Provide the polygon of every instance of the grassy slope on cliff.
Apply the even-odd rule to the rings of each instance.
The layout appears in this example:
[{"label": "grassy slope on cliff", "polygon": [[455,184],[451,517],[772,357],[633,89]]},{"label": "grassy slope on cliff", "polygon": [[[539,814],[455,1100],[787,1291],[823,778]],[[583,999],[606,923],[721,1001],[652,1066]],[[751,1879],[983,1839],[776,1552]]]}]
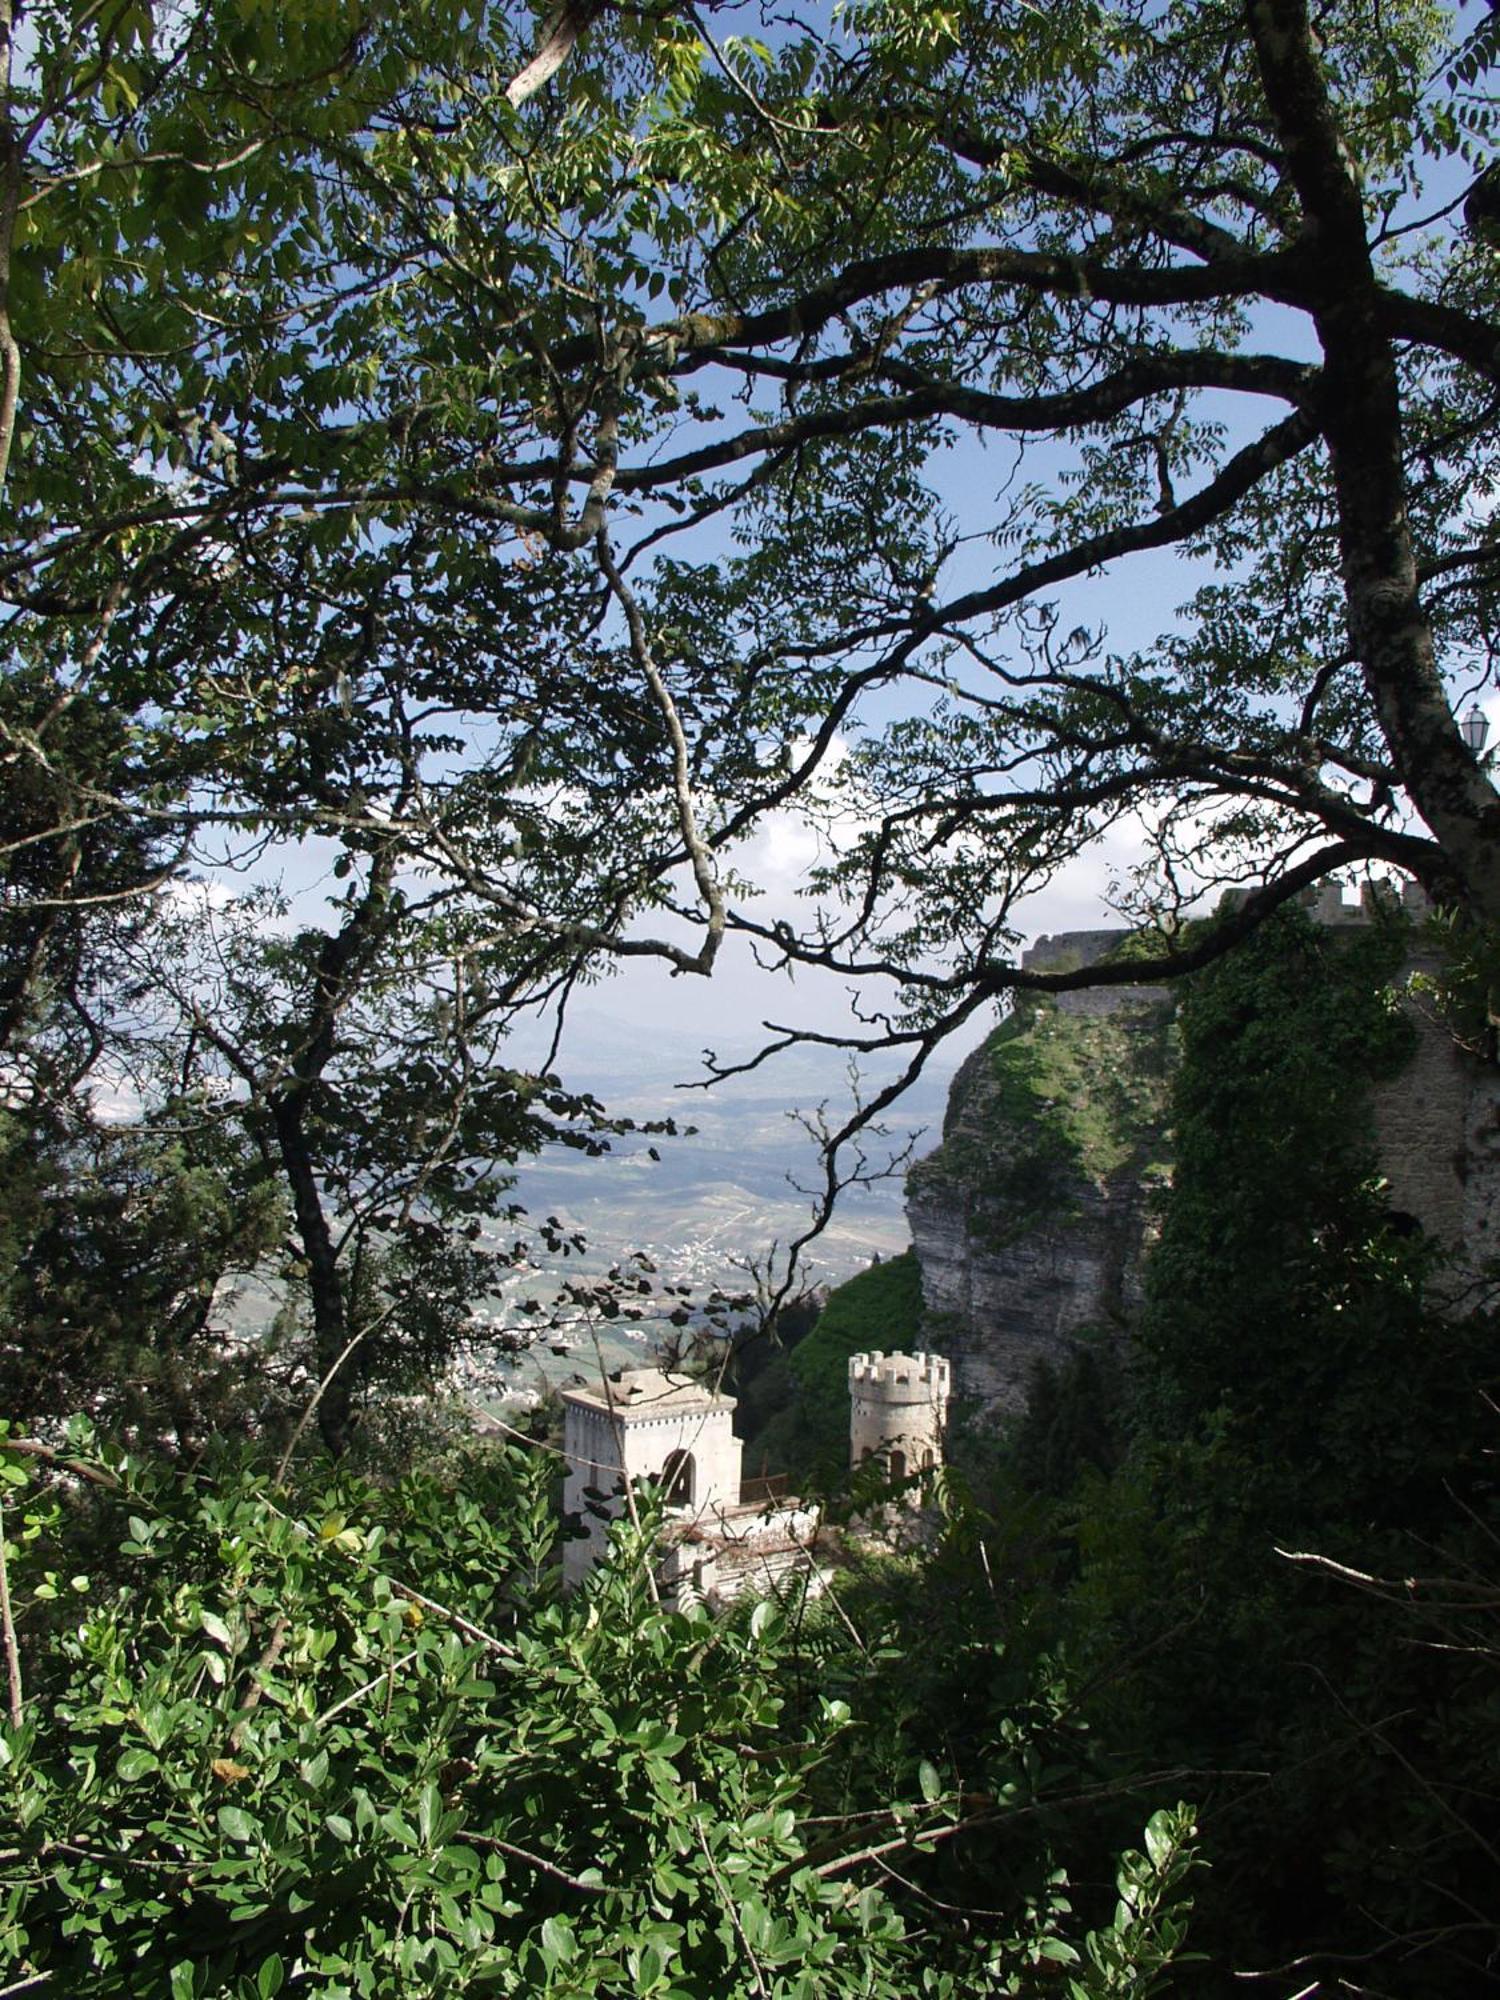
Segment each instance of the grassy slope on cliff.
[{"label": "grassy slope on cliff", "polygon": [[913,1169],[912,1186],[927,1196],[951,1189],[969,1216],[970,1227],[1001,1243],[1069,1211],[1083,1183],[1101,1186],[1120,1176],[1166,1175],[1165,1107],[1174,1051],[1169,1007],[1091,1018],[1065,1014],[1043,1000],[1020,1005],[960,1071],[942,1145]]}]

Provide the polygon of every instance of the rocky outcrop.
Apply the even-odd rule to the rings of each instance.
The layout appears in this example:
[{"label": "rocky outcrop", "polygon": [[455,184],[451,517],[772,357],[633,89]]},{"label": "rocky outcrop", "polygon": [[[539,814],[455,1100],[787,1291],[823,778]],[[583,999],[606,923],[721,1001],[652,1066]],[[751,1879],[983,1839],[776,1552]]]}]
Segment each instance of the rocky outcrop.
[{"label": "rocky outcrop", "polygon": [[[954,1361],[956,1395],[982,1414],[1022,1410],[1035,1363],[1060,1363],[1082,1339],[1121,1333],[1136,1308],[1159,1195],[1171,1176],[1166,1099],[1173,1048],[1171,993],[1145,986],[1076,991],[1027,1001],[960,1067],[952,1086],[942,1145],[910,1170],[907,1215],[922,1276],[927,1342]],[[1410,925],[1410,957],[1393,996],[1415,1027],[1413,1056],[1401,1074],[1374,1087],[1365,1106],[1392,1210],[1405,1212],[1448,1252],[1438,1291],[1462,1311],[1493,1302],[1500,1287],[1500,1069],[1457,1037],[1433,997],[1436,960],[1419,926],[1430,912],[1419,890],[1406,884],[1399,899]],[[1130,944],[1118,928],[1043,938],[1025,960],[1029,967],[1060,971],[1098,962]],[[1357,903],[1329,882],[1302,898],[1307,914],[1333,931],[1385,916],[1393,891],[1367,889]]]},{"label": "rocky outcrop", "polygon": [[[1029,1378],[1037,1361],[1060,1362],[1081,1339],[1119,1334],[1138,1300],[1143,1253],[1153,1222],[1154,1197],[1169,1177],[1169,1156],[1164,1121],[1172,1045],[1170,998],[1158,988],[1114,988],[1025,1002],[961,1067],[952,1086],[942,1145],[913,1168],[907,1180],[908,1217],[921,1270],[929,1339],[954,1361],[956,1395],[992,1415],[1024,1408]],[[1043,939],[1027,962],[1054,968],[1095,961],[1121,945],[1121,931]]]}]

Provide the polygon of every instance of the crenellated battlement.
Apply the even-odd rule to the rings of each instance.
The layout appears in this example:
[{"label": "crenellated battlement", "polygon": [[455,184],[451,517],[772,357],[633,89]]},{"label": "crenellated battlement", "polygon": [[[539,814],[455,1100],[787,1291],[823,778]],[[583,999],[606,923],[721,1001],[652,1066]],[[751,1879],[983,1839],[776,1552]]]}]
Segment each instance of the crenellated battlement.
[{"label": "crenellated battlement", "polygon": [[1414,879],[1403,877],[1398,880],[1363,881],[1357,901],[1345,901],[1342,884],[1333,879],[1326,879],[1304,891],[1298,899],[1300,905],[1314,921],[1327,926],[1367,924],[1398,910],[1414,920],[1421,920],[1431,914],[1431,903],[1425,891]]},{"label": "crenellated battlement", "polygon": [[[879,1396],[883,1389],[916,1390],[923,1398],[934,1395],[946,1399],[951,1389],[951,1364],[946,1358],[925,1352],[914,1355],[874,1351],[856,1354],[849,1358],[848,1374],[851,1391]],[[903,1395],[895,1400],[910,1400]]]},{"label": "crenellated battlement", "polygon": [[[849,1357],[848,1375],[851,1403],[850,1457],[855,1468],[870,1460],[879,1461],[892,1479],[900,1481],[915,1473],[928,1474],[941,1465],[951,1383],[950,1359],[927,1352],[912,1354],[869,1351]],[[910,1505],[920,1505],[922,1488],[915,1488],[905,1497]]]},{"label": "crenellated battlement", "polygon": [[[1292,903],[1315,922],[1330,928],[1362,926],[1399,912],[1418,922],[1431,914],[1431,901],[1422,886],[1410,877],[1368,879],[1359,884],[1357,897],[1346,897],[1346,885],[1332,876],[1309,886],[1294,897]],[[1237,909],[1250,895],[1250,889],[1227,889],[1220,898],[1219,909]]]},{"label": "crenellated battlement", "polygon": [[[1344,883],[1329,877],[1306,888],[1291,900],[1313,920],[1329,929],[1367,925],[1398,910],[1417,923],[1431,914],[1430,898],[1414,879],[1402,877],[1363,881],[1356,899],[1346,899]],[[1021,958],[1022,967],[1030,972],[1053,973],[1080,970],[1108,961],[1133,934],[1129,928],[1122,926],[1040,936]],[[1171,1002],[1172,994],[1166,985],[1126,985],[1065,989],[1050,996],[1059,1013],[1086,1018],[1133,1013]],[[1235,910],[1253,893],[1246,887],[1224,889],[1217,908]]]}]

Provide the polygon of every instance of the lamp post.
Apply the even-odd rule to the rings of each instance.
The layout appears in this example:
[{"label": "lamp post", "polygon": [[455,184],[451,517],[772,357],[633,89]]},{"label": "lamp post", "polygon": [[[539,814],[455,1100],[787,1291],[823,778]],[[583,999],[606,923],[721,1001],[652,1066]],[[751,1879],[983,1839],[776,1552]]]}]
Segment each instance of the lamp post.
[{"label": "lamp post", "polygon": [[1484,712],[1476,700],[1464,714],[1459,725],[1466,744],[1472,755],[1477,758],[1483,753],[1488,739],[1489,725]]}]

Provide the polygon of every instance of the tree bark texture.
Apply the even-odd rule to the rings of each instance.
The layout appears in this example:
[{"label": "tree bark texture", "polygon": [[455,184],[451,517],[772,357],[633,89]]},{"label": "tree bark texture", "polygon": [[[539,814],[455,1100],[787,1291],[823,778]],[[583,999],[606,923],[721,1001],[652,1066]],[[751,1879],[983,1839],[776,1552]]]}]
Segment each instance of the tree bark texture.
[{"label": "tree bark texture", "polygon": [[326,1448],[337,1457],[346,1450],[353,1434],[355,1375],[348,1366],[338,1367],[350,1339],[348,1307],[336,1245],[316,1165],[315,1148],[309,1126],[327,1066],[337,1049],[338,1018],[382,941],[389,923],[394,854],[387,848],[373,862],[370,881],[342,928],[326,940],[320,950],[303,1038],[286,1081],[270,1095],[270,1108],[279,1154],[292,1197],[296,1229],[306,1266],[313,1325],[316,1378],[327,1379],[316,1414]]},{"label": "tree bark texture", "polygon": [[1483,921],[1500,922],[1500,799],[1462,738],[1439,670],[1431,627],[1422,606],[1409,516],[1396,356],[1373,263],[1356,167],[1335,121],[1303,0],[1251,0],[1248,12],[1268,106],[1277,125],[1303,212],[1311,311],[1325,358],[1321,421],[1333,472],[1343,576],[1351,640],[1394,759],[1412,799],[1441,844],[1468,907]]}]

